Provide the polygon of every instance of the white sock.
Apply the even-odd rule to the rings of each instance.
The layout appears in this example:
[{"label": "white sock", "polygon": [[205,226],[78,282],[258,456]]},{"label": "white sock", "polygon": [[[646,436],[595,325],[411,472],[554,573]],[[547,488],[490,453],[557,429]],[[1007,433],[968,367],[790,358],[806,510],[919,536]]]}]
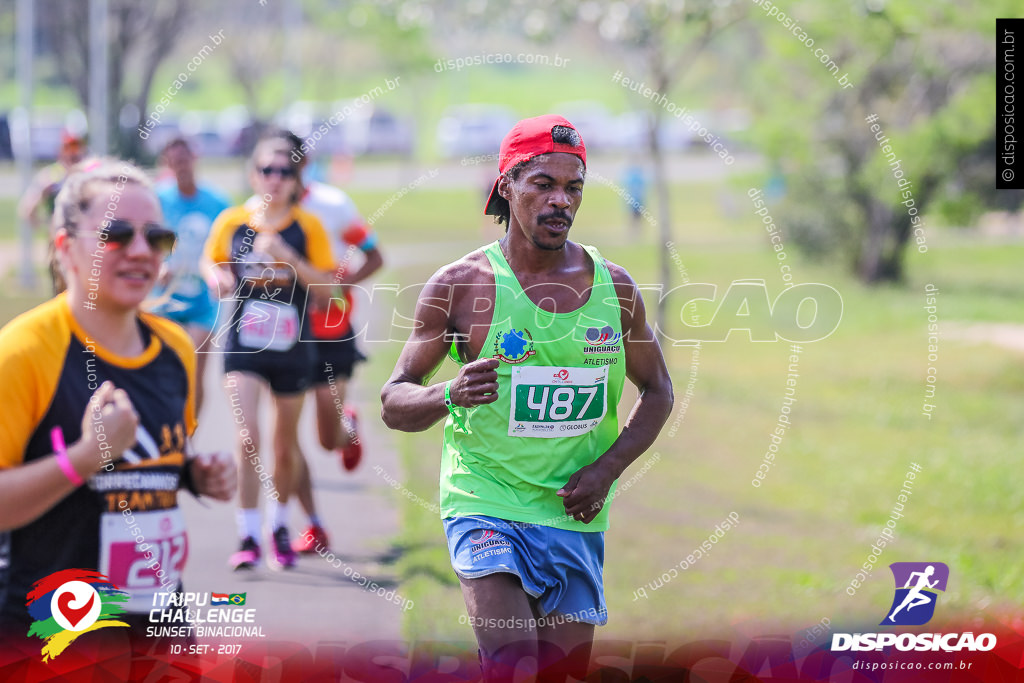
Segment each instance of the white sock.
[{"label": "white sock", "polygon": [[322,526],[321,521],[318,515],[309,515],[309,522],[310,526],[320,527]]},{"label": "white sock", "polygon": [[247,536],[259,541],[261,528],[261,517],[260,510],[256,508],[249,509],[241,508],[237,510],[236,519],[240,537],[243,541]]},{"label": "white sock", "polygon": [[272,531],[275,531],[280,528],[288,526],[288,515],[287,504],[283,504],[278,501],[270,501],[268,504],[268,517],[271,523]]}]

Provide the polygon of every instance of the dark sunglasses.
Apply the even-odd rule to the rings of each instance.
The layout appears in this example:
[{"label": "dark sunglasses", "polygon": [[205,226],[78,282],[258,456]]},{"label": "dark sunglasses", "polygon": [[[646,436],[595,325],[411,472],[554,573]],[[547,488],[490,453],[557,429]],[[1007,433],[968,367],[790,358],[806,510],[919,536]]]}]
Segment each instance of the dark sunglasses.
[{"label": "dark sunglasses", "polygon": [[295,170],[290,167],[281,167],[267,166],[259,169],[259,171],[265,178],[275,174],[279,175],[283,179],[291,178],[295,176]]},{"label": "dark sunglasses", "polygon": [[[97,238],[103,243],[105,250],[116,250],[126,247],[132,243],[136,234],[135,226],[131,222],[120,219],[116,219],[106,222],[97,232]],[[142,233],[150,249],[165,253],[171,252],[176,242],[176,234],[173,230],[156,223],[145,223],[142,228]]]}]

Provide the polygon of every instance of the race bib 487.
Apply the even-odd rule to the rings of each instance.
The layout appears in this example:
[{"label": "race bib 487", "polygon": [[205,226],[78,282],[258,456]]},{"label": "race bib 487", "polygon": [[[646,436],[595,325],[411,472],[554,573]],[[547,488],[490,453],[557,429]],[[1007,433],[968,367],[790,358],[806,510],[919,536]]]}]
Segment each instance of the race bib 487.
[{"label": "race bib 487", "polygon": [[608,367],[588,368],[548,366],[513,367],[509,432],[509,436],[555,438],[580,435],[593,430],[603,418],[607,409]]}]

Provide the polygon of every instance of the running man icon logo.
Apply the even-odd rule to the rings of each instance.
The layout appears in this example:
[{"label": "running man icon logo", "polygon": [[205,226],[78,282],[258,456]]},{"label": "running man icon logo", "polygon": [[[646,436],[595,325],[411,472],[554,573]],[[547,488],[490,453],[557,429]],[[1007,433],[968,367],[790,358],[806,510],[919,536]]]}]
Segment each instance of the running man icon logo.
[{"label": "running man icon logo", "polygon": [[897,625],[909,626],[926,624],[933,617],[938,595],[937,591],[945,591],[950,571],[946,564],[939,562],[897,562],[890,565],[895,581],[895,596],[887,615],[880,624],[888,626]]}]

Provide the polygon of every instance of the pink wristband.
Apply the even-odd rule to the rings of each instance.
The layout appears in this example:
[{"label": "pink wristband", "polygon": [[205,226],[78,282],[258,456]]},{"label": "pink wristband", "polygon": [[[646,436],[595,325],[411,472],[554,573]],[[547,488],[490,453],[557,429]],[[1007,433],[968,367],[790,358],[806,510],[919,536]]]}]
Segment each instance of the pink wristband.
[{"label": "pink wristband", "polygon": [[60,468],[66,477],[76,486],[80,486],[85,483],[72,466],[68,456],[62,429],[60,426],[54,426],[51,431],[51,442],[54,449],[54,456]]}]

